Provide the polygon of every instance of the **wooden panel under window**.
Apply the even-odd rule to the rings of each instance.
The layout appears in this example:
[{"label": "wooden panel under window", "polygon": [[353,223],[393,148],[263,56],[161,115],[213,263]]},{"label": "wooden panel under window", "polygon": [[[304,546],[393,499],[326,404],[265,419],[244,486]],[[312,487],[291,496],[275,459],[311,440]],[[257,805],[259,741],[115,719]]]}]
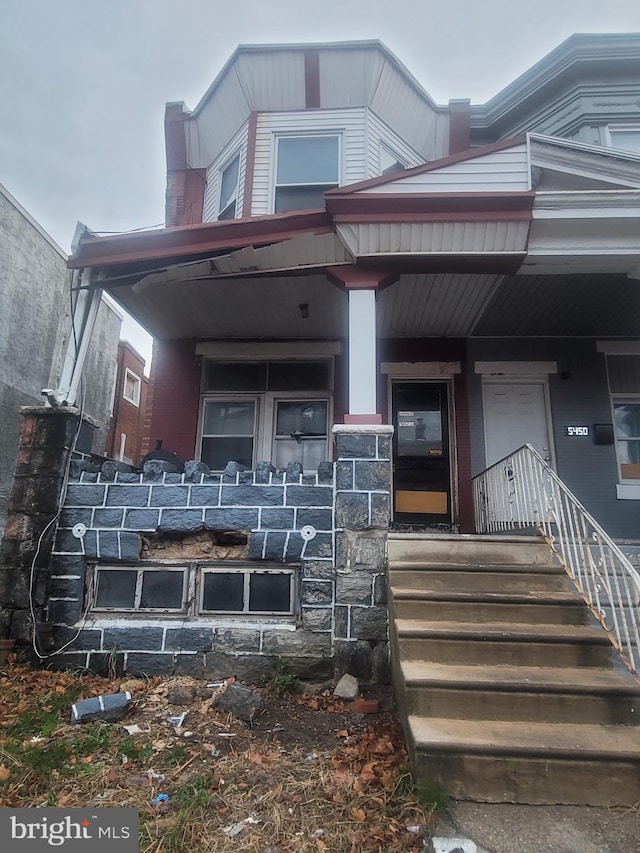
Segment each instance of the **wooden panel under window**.
[{"label": "wooden panel under window", "polygon": [[396,512],[403,513],[425,513],[446,515],[448,510],[446,492],[414,491],[400,490],[395,492],[395,502]]},{"label": "wooden panel under window", "polygon": [[621,463],[621,475],[623,479],[640,479],[640,463]]}]

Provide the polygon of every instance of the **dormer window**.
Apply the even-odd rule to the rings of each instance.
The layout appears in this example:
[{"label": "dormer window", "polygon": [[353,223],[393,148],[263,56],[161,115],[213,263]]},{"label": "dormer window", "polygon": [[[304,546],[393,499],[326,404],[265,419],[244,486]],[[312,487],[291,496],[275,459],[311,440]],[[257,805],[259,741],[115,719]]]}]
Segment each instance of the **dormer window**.
[{"label": "dormer window", "polygon": [[218,220],[235,219],[238,194],[240,165],[240,154],[239,152],[220,170],[220,195],[218,209]]},{"label": "dormer window", "polygon": [[324,192],[339,185],[340,163],[340,136],[336,134],[325,134],[321,135],[285,136],[276,137],[276,170],[274,212],[278,213],[324,207]]},{"label": "dormer window", "polygon": [[638,154],[640,154],[640,124],[629,124],[625,125],[609,125],[607,129],[608,141],[610,147]]},{"label": "dormer window", "polygon": [[380,175],[386,175],[407,169],[407,163],[389,147],[385,144],[381,142],[380,147],[379,159]]}]

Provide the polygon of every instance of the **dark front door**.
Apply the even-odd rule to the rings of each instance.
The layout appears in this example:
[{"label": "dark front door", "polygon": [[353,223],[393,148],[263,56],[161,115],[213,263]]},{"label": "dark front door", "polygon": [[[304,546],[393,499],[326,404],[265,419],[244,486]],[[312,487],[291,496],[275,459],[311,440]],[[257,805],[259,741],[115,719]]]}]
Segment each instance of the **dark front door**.
[{"label": "dark front door", "polygon": [[392,400],[394,435],[394,522],[404,524],[430,525],[451,523],[451,500],[447,384],[442,382],[399,382],[392,385]]}]

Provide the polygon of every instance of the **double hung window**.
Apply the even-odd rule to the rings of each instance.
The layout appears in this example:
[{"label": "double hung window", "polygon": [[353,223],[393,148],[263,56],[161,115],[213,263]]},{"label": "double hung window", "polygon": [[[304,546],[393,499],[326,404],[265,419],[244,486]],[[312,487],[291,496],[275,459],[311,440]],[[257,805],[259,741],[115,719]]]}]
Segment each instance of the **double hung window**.
[{"label": "double hung window", "polygon": [[337,187],[340,182],[340,136],[336,134],[324,134],[320,135],[290,136],[277,136],[276,141],[275,190],[274,211],[278,213],[324,207],[324,194],[327,190]]},{"label": "double hung window", "polygon": [[220,171],[220,189],[218,207],[218,220],[226,220],[236,218],[236,214],[239,185],[240,161],[240,153],[238,152]]},{"label": "double hung window", "polygon": [[281,471],[292,461],[301,462],[304,471],[314,471],[328,456],[328,428],[330,416],[330,385],[331,381],[330,360],[263,361],[209,362],[205,364],[201,422],[201,459],[215,471],[223,470],[229,460],[236,461],[251,469],[260,460],[269,460]]}]

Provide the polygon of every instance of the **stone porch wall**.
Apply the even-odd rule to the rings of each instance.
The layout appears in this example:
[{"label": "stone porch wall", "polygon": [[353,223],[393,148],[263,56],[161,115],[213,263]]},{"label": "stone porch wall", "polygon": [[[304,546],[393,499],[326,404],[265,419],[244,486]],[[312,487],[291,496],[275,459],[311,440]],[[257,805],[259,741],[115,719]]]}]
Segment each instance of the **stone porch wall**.
[{"label": "stone porch wall", "polygon": [[[250,473],[231,463],[223,475],[214,475],[200,462],[187,463],[183,474],[168,472],[164,463],[146,463],[143,474],[120,471],[112,461],[93,471],[74,464],[47,569],[39,577],[40,586],[46,584],[46,621],[53,626],[53,653],[46,661],[51,664],[81,666],[100,671],[114,668],[132,673],[164,674],[182,672],[217,678],[233,674],[255,682],[268,678],[278,657],[284,659],[292,672],[302,678],[325,678],[348,671],[365,680],[387,681],[386,540],[390,503],[390,427],[334,427],[338,462],[321,464],[317,474],[304,476],[294,464],[282,475],[265,462]],[[253,565],[299,565],[297,617],[276,617],[97,612],[87,610],[86,597],[94,564],[155,565],[163,537],[184,547],[183,556],[175,562],[203,565],[222,558],[215,537],[246,531],[246,547],[233,549],[233,557]],[[24,643],[29,635],[23,621],[14,620],[13,636]]]}]

